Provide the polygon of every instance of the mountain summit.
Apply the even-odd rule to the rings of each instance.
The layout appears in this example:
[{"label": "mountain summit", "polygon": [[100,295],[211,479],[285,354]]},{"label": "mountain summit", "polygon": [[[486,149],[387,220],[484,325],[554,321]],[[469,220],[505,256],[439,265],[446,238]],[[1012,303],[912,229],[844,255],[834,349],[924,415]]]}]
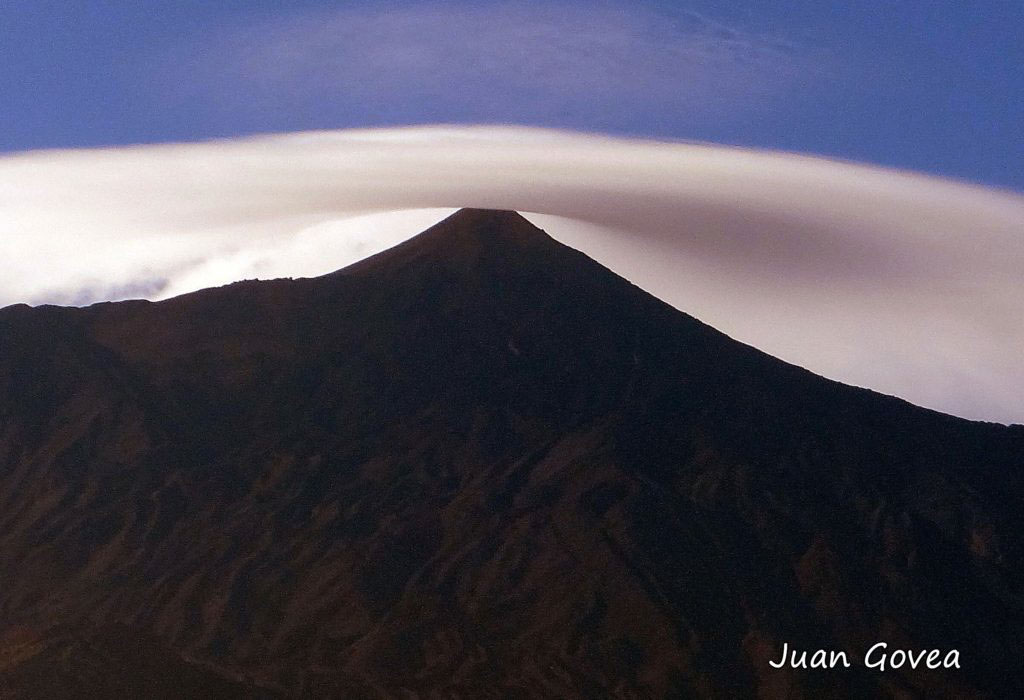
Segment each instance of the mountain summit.
[{"label": "mountain summit", "polygon": [[536,245],[553,240],[544,232],[515,211],[464,208],[417,236],[415,240],[422,245],[429,245],[435,241],[445,240],[449,246],[454,241],[486,241],[492,244],[498,241],[523,245]]},{"label": "mountain summit", "polygon": [[[163,301],[0,310],[0,696],[13,698],[106,695],[161,697],[434,697],[969,697],[1022,694],[1024,429],[963,421],[818,377],[745,346],[652,297],[510,212],[463,210],[400,246],[322,278],[239,283]],[[862,656],[878,641],[893,649],[959,651],[959,668],[865,669]],[[845,651],[852,668],[774,669],[784,649]]]}]

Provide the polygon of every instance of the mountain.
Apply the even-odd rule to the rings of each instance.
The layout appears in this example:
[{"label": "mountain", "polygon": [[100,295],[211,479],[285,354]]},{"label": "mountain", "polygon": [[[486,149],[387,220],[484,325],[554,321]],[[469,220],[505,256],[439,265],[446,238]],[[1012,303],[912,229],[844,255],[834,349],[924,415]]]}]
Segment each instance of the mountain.
[{"label": "mountain", "polygon": [[[464,210],[387,252],[318,279],[247,281],[159,302],[131,301],[76,308],[15,306],[0,310],[0,697],[245,697],[1020,697],[1024,692],[1024,427],[968,422],[819,377],[743,345],[654,298],[510,212]],[[858,660],[880,640],[894,649],[958,649],[960,668],[868,670]],[[846,650],[851,669],[773,669],[785,644],[794,649]]]}]

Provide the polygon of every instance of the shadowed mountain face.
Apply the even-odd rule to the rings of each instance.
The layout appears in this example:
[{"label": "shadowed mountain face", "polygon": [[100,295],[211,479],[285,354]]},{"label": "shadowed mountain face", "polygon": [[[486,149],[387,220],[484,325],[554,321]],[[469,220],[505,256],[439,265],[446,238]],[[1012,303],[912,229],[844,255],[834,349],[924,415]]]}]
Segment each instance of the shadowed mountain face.
[{"label": "shadowed mountain face", "polygon": [[[239,283],[158,303],[126,302],[84,308],[12,307],[0,311],[0,697],[102,694],[156,696],[169,687],[193,696],[522,697],[917,697],[1020,696],[1024,691],[1024,514],[1024,428],[967,422],[823,379],[742,345],[658,301],[509,212],[465,210],[390,251],[321,279]],[[961,669],[868,671],[859,659],[878,640],[895,649],[959,649]],[[792,648],[846,650],[853,669],[773,670],[785,641]]]}]

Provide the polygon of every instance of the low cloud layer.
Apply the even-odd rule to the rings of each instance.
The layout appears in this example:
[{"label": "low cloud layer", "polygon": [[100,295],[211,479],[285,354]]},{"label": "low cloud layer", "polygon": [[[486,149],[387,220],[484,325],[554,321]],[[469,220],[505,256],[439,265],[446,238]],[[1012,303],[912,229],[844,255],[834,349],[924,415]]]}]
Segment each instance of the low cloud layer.
[{"label": "low cloud layer", "polygon": [[518,209],[562,240],[584,251],[669,302],[743,341],[832,378],[892,393],[920,404],[972,418],[1024,423],[1024,276],[1024,198],[933,178],[807,157],[692,144],[645,142],[521,128],[427,127],[411,129],[305,133],[236,141],[85,151],[44,151],[0,158],[0,255],[5,260],[0,303],[79,303],[130,296],[157,298],[247,277],[301,276],[329,271],[401,240],[460,206]]}]

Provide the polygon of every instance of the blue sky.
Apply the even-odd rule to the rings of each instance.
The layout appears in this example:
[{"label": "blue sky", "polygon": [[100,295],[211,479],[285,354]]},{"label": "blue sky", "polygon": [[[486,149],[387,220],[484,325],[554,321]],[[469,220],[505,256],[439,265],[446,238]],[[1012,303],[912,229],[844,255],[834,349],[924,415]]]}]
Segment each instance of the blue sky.
[{"label": "blue sky", "polygon": [[913,169],[1024,191],[1024,40],[1024,4],[1014,0],[904,2],[899,0],[657,3],[582,2],[464,2],[400,3],[258,2],[6,0],[0,7],[0,151],[202,139],[265,132],[425,123],[515,123],[792,150]]}]

